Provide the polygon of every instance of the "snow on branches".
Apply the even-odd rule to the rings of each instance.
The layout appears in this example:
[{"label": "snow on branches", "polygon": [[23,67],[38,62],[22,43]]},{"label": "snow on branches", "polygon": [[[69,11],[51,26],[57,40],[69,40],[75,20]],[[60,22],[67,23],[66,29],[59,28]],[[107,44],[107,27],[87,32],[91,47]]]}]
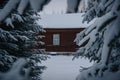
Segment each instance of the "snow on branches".
[{"label": "snow on branches", "polygon": [[[119,38],[120,40],[120,26],[119,28],[120,22],[120,4],[119,0],[97,0],[91,1],[93,0],[89,1],[89,4],[92,4],[92,6],[89,6],[88,11],[87,11],[83,20],[83,22],[85,21],[89,22],[96,17],[97,18],[95,22],[87,28],[81,32],[77,34],[77,36],[75,40],[76,44],[80,46],[86,41],[87,41],[87,44],[85,46],[81,47],[80,48],[77,52],[77,55],[80,56],[86,57],[90,59],[90,61],[95,61],[95,65],[94,65],[87,70],[83,70],[81,74],[83,73],[83,74],[87,75],[92,76],[92,77],[97,75],[98,76],[102,76],[104,72],[107,76],[109,74],[106,74],[105,71],[109,70],[108,73],[111,69],[111,67],[114,68],[116,67],[113,65],[120,66],[120,59],[114,57],[113,54],[117,56],[118,57],[120,57],[120,49],[119,49],[120,43]],[[83,77],[78,76],[80,77],[76,80],[83,80],[88,78],[88,76],[83,78]],[[120,68],[119,68],[115,71],[120,71]],[[90,80],[94,80],[93,78],[91,79],[87,79]],[[95,80],[98,80],[98,78],[95,78]],[[115,45],[119,45],[119,46],[116,47]],[[115,80],[119,80],[118,78]],[[107,79],[103,79],[101,80],[105,80]],[[115,59],[114,61],[112,60]]]},{"label": "snow on branches", "polygon": [[[6,73],[0,73],[0,80],[29,80],[28,76],[29,78],[29,69],[23,69],[23,68],[27,61],[25,59],[21,58],[22,59],[18,59],[13,65],[10,71]],[[19,74],[23,72],[25,74]]]},{"label": "snow on branches", "polygon": [[[38,78],[38,77],[42,72],[42,70],[46,67],[42,66],[37,65],[37,62],[41,62],[41,60],[45,60],[48,58],[45,56],[43,56],[45,52],[44,49],[37,49],[37,45],[38,46],[44,45],[44,42],[37,40],[43,38],[42,32],[45,32],[41,26],[37,24],[36,20],[40,19],[40,17],[36,12],[39,8],[41,11],[42,7],[50,0],[36,0],[36,2],[33,0],[9,0],[7,4],[5,6],[0,12],[0,50],[1,55],[0,56],[0,64],[2,68],[1,67],[0,71],[4,72],[7,71],[9,72],[4,73],[0,73],[0,80],[12,80],[13,78],[17,80],[27,80],[23,73],[22,74],[22,78],[21,76],[20,71],[22,67],[32,68],[29,73],[31,80],[36,80],[32,78]],[[23,57],[21,58],[26,58],[28,59],[27,66],[23,66],[24,63],[20,63],[19,58]],[[12,64],[17,60],[18,60],[16,65],[13,65],[13,69],[12,66]],[[5,22],[7,26],[12,26],[10,27],[3,27],[6,25],[4,24]],[[23,59],[22,62],[25,62]],[[11,67],[12,69],[10,70]],[[9,69],[10,71],[8,71]],[[40,34],[42,35],[39,35]],[[21,64],[18,64],[19,63]],[[9,78],[11,79],[8,79]]]},{"label": "snow on branches", "polygon": [[9,0],[7,4],[5,6],[0,12],[0,22],[6,19],[6,17],[10,15],[12,11],[16,10],[18,13],[18,14],[22,15],[30,3],[30,7],[28,7],[35,11],[42,10],[43,6],[49,2],[51,0],[35,0],[37,1],[31,0]]}]

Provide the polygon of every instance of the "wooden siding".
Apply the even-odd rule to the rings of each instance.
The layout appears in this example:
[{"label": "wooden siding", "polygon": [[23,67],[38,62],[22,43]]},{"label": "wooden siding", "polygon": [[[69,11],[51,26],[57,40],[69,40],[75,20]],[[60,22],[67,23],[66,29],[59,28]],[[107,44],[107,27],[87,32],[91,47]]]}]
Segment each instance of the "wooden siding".
[{"label": "wooden siding", "polygon": [[[69,29],[47,29],[46,27],[45,31],[46,29],[46,33],[42,34],[45,35],[45,38],[41,40],[46,43],[45,44],[45,45],[39,48],[44,48],[46,51],[51,52],[49,51],[58,52],[75,52],[77,50],[78,46],[73,42],[76,36],[76,34],[83,30],[85,28],[77,28],[73,29],[75,28]],[[60,45],[53,45],[53,34],[60,34]]]}]

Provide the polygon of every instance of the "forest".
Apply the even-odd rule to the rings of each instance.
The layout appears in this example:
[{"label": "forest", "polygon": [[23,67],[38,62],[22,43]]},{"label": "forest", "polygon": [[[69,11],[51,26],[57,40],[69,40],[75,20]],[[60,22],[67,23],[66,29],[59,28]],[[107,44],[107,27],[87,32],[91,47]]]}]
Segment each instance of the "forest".
[{"label": "forest", "polygon": [[[1,0],[0,7],[0,80],[41,80],[40,75],[44,70],[47,67],[40,65],[42,66],[38,66],[38,63],[40,63],[43,61],[47,60],[48,56],[44,55],[45,51],[44,49],[36,49],[37,46],[44,45],[45,43],[41,41],[36,40],[41,39],[46,36],[41,34],[45,32],[44,27],[43,29],[41,25],[38,25],[36,21],[40,19],[40,14],[38,14],[39,12],[43,10],[45,6],[49,4],[51,0],[35,0],[37,1],[31,0]],[[81,66],[79,75],[76,78],[76,80],[120,80],[120,76],[119,78],[120,72],[120,0],[67,0],[67,7],[66,14],[79,13],[84,13],[83,17],[83,23],[85,22],[89,23],[91,21],[96,18],[96,21],[88,27],[86,28],[81,32],[77,34],[75,39],[74,42],[79,46],[84,45],[82,44],[87,43],[83,46],[79,48],[75,53],[74,58],[78,58],[81,57],[86,58],[90,61],[95,63],[90,67],[85,67]]]}]

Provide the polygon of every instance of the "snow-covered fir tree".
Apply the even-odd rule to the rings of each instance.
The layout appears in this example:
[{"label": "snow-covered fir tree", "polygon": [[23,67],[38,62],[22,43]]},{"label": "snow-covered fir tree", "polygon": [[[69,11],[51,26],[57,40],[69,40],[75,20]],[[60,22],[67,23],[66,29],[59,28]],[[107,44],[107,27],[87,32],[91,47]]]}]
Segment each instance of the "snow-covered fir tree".
[{"label": "snow-covered fir tree", "polygon": [[[40,49],[37,49],[34,47],[39,46],[44,44],[44,43],[40,41],[38,41],[36,40],[45,36],[39,35],[44,31],[42,27],[36,23],[36,20],[38,20],[40,16],[35,12],[39,9],[41,10],[44,4],[45,4],[50,0],[39,0],[35,2],[33,1],[35,0],[9,0],[8,2],[0,12],[0,68],[1,66],[0,71],[4,72],[8,71],[11,67],[19,67],[20,70],[16,70],[16,71],[20,71],[21,69],[24,65],[22,63],[20,64],[16,64],[19,66],[14,65],[12,66],[13,63],[17,60],[18,60],[16,63],[20,62],[18,59],[21,58],[25,58],[27,62],[27,63],[24,68],[30,68],[30,76],[32,76],[32,80],[36,80],[36,78],[38,78],[37,80],[41,79],[38,77],[39,75],[42,71],[43,68],[44,70],[44,66],[39,66],[38,67],[37,62],[41,62],[41,60],[45,60],[48,58],[42,54],[44,54],[44,50]],[[18,74],[14,73],[13,68],[11,69],[12,75],[9,71],[7,74],[0,73],[0,76],[1,80],[13,80],[12,76],[20,77],[20,74]],[[21,79],[17,78],[17,80],[27,80],[25,79]],[[24,74],[25,76],[28,71],[26,73],[24,69]],[[8,76],[8,78],[5,78],[5,76]],[[11,77],[12,79],[8,79]],[[19,73],[21,73],[20,72],[16,72]]]},{"label": "snow-covered fir tree", "polygon": [[[45,5],[50,2],[50,0],[36,0],[35,2],[34,0],[7,0],[9,2],[5,5],[5,7],[1,10],[1,12],[0,12],[0,22],[6,19],[6,18],[13,10],[17,10],[19,14],[22,15],[26,9],[29,7],[29,8],[31,8],[32,10],[34,10],[34,11],[39,11],[42,10],[44,6]],[[5,0],[6,1],[6,0]]]},{"label": "snow-covered fir tree", "polygon": [[38,20],[40,16],[35,13],[35,12],[31,10],[27,10],[26,13],[23,14],[21,18],[22,22],[17,21],[18,17],[16,20],[16,15],[18,14],[11,14],[14,16],[12,23],[13,21],[14,26],[18,26],[13,28],[15,29],[9,32],[11,33],[11,34],[15,36],[15,38],[17,38],[19,42],[17,42],[17,44],[19,47],[19,49],[16,55],[16,56],[21,57],[29,58],[30,62],[29,61],[28,67],[32,66],[30,67],[32,67],[32,71],[31,75],[34,76],[38,76],[38,73],[41,73],[41,69],[45,68],[43,66],[39,66],[38,67],[37,62],[41,62],[41,60],[46,60],[47,57],[44,56],[44,50],[40,49],[36,49],[37,45],[38,46],[44,45],[44,42],[38,41],[37,40],[42,38],[45,36],[39,34],[44,32],[44,31],[42,27],[36,23],[36,20]]},{"label": "snow-covered fir tree", "polygon": [[[88,0],[87,2],[87,6],[88,5],[86,14],[85,14],[83,22],[85,21],[89,22],[95,18],[97,18],[95,22],[83,31],[78,34],[75,40],[76,44],[80,46],[85,43],[86,43],[86,45],[82,47],[79,48],[79,50],[77,50],[77,57],[80,56],[88,58],[90,61],[94,61],[95,63],[94,65],[88,68],[81,67],[80,72],[81,72],[79,76],[78,75],[77,80],[111,80],[115,79],[116,80],[120,80],[120,76],[119,78],[120,72],[120,35],[120,1],[118,0]],[[76,4],[81,1],[79,0],[75,0],[74,2],[75,5],[72,5],[72,7],[76,7],[75,9],[73,8],[73,11],[70,12],[76,12],[79,10],[74,10],[80,6]],[[69,2],[68,5],[68,11],[69,9],[69,5],[70,7],[72,3]],[[72,0],[67,0],[70,1]]]}]

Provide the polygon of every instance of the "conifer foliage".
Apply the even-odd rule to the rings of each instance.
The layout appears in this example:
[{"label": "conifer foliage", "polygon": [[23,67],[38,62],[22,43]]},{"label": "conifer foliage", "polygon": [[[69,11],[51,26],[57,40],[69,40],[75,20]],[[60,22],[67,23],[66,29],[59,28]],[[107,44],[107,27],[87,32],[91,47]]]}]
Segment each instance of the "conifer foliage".
[{"label": "conifer foliage", "polygon": [[[29,0],[10,0],[4,7],[0,12],[0,33],[0,72],[1,70],[0,76],[0,80],[15,80],[13,79],[20,80],[31,80],[28,78],[31,78],[33,80],[40,80],[40,74],[41,74],[43,69],[45,69],[45,66],[42,66],[38,65],[38,61],[39,63],[43,60],[46,60],[47,58],[48,57],[44,55],[45,51],[42,49],[36,49],[37,45],[38,46],[44,45],[44,42],[40,41],[37,40],[40,39],[44,37],[45,36],[41,35],[44,31],[45,32],[41,26],[36,23],[36,21],[40,19],[40,15],[38,15],[35,9],[38,7],[42,9],[43,5],[46,4],[47,1],[43,0],[40,2],[39,1],[39,5],[32,3],[31,4],[32,7],[34,7],[35,8],[31,8],[30,5],[28,8],[28,4],[31,2],[26,2],[26,6],[23,4],[22,6],[22,2],[27,1]],[[13,68],[16,68],[16,73]],[[5,74],[1,72],[6,72],[6,74]],[[15,6],[19,5],[18,8]],[[6,71],[11,70],[8,72]],[[23,77],[23,78],[21,77],[22,75]],[[21,14],[19,13],[22,12]],[[23,59],[20,59],[21,58]],[[21,62],[22,61],[24,62]],[[22,74],[19,74],[20,73]],[[31,77],[28,77],[29,76]],[[6,77],[8,78],[5,78]]]},{"label": "conifer foliage", "polygon": [[[95,18],[96,18],[96,21],[91,25],[83,31],[79,33],[74,41],[75,41],[77,45],[81,46],[83,43],[87,42],[85,46],[79,48],[79,50],[77,50],[77,57],[80,56],[88,58],[90,61],[94,61],[95,63],[92,67],[88,68],[80,67],[83,68],[79,71],[81,71],[81,73],[77,78],[77,80],[111,80],[115,79],[118,80],[120,79],[118,75],[120,74],[120,46],[120,26],[119,28],[120,22],[120,1],[118,0],[88,0],[87,2],[88,8],[87,6],[87,11],[84,16],[83,22],[86,21],[89,23],[89,22]],[[105,76],[108,76],[111,75],[109,78]],[[79,0],[75,0],[77,1]],[[77,7],[79,7],[78,5]]]}]

